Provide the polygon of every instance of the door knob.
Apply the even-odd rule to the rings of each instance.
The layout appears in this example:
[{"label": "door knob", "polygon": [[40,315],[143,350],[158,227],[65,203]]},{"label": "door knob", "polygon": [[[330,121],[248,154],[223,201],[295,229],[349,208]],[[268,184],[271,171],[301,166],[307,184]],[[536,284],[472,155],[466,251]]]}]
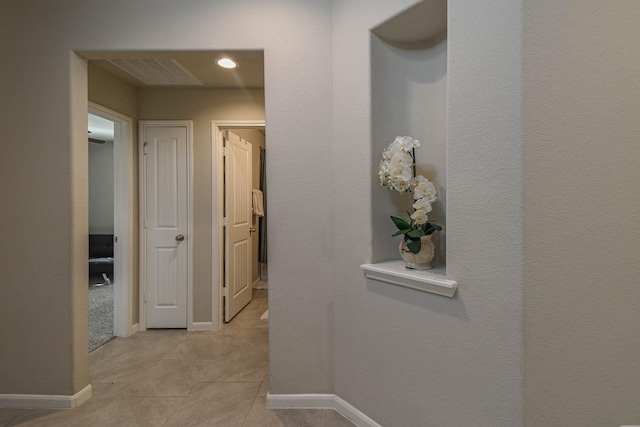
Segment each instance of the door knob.
[{"label": "door knob", "polygon": [[179,242],[184,240],[185,236],[181,234],[180,234],[175,237],[175,240]]},{"label": "door knob", "polygon": [[249,232],[252,233],[256,231],[256,229],[252,227],[250,229],[249,227]]}]

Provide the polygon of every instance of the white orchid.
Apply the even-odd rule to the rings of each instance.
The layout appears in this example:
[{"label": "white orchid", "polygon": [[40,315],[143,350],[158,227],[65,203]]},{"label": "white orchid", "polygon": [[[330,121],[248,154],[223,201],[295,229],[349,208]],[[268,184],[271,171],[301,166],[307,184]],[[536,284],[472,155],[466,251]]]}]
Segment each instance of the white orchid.
[{"label": "white orchid", "polygon": [[437,199],[435,186],[432,182],[425,179],[425,180],[416,185],[414,189],[414,200],[423,199],[427,199],[431,204]]},{"label": "white orchid", "polygon": [[432,202],[431,202],[427,199],[418,199],[413,205],[414,209],[423,211],[426,213],[428,213],[432,211]]},{"label": "white orchid", "polygon": [[413,190],[414,203],[412,207],[416,210],[409,216],[396,217],[392,216],[392,220],[399,230],[395,235],[404,235],[404,239],[407,246],[413,253],[418,253],[421,247],[420,237],[442,230],[441,226],[428,222],[428,213],[432,211],[432,205],[437,198],[435,185],[424,176],[415,174],[415,158],[414,149],[420,146],[419,141],[407,136],[398,136],[383,152],[378,172],[381,184],[392,190],[403,192]]},{"label": "white orchid", "polygon": [[428,219],[427,212],[423,210],[419,209],[414,211],[414,212],[410,217],[413,221],[414,224],[422,225],[426,223],[427,223]]}]

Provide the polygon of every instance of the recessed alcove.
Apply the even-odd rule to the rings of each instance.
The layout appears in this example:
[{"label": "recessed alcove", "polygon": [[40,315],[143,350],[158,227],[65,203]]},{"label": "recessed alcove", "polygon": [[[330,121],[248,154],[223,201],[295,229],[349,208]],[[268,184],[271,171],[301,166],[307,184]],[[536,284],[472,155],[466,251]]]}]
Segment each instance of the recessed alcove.
[{"label": "recessed alcove", "polygon": [[[398,247],[401,237],[391,237],[396,230],[389,217],[412,209],[413,200],[410,194],[401,194],[381,186],[377,178],[377,171],[382,152],[396,136],[409,136],[420,141],[421,146],[416,149],[416,160],[417,174],[422,174],[436,185],[438,197],[429,216],[430,220],[446,227],[446,180],[447,108],[447,0],[425,0],[391,17],[371,30],[372,152],[372,190],[373,264],[399,259]],[[438,266],[438,274],[446,278],[446,232],[438,232],[434,237],[436,248],[435,262]]]}]

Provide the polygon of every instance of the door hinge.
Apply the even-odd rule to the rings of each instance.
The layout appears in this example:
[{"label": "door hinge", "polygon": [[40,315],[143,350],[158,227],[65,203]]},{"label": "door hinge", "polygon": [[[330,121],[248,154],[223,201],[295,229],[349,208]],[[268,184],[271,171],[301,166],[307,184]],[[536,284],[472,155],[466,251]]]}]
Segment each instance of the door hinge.
[{"label": "door hinge", "polygon": [[146,155],[147,155],[147,148],[148,144],[149,143],[145,142],[143,144],[143,154]]},{"label": "door hinge", "polygon": [[226,227],[228,226],[228,219],[229,218],[225,217],[223,219],[223,226]]},{"label": "door hinge", "polygon": [[223,147],[223,157],[228,155],[228,147],[224,146],[226,147]]},{"label": "door hinge", "polygon": [[146,290],[144,293],[144,303],[147,303],[148,299],[148,294]]}]

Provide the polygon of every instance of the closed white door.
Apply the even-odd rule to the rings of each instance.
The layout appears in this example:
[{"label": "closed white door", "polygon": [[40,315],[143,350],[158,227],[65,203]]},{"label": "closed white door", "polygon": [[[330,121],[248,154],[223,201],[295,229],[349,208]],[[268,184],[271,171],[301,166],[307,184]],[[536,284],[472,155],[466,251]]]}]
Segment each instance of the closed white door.
[{"label": "closed white door", "polygon": [[146,256],[146,328],[187,328],[188,250],[187,240],[188,220],[188,126],[157,126],[146,124],[143,129],[145,170]]},{"label": "closed white door", "polygon": [[251,233],[255,231],[251,226],[252,214],[252,144],[229,131],[225,149],[225,215],[226,219],[225,236],[225,322],[229,322],[240,310],[252,300],[251,264]]}]

